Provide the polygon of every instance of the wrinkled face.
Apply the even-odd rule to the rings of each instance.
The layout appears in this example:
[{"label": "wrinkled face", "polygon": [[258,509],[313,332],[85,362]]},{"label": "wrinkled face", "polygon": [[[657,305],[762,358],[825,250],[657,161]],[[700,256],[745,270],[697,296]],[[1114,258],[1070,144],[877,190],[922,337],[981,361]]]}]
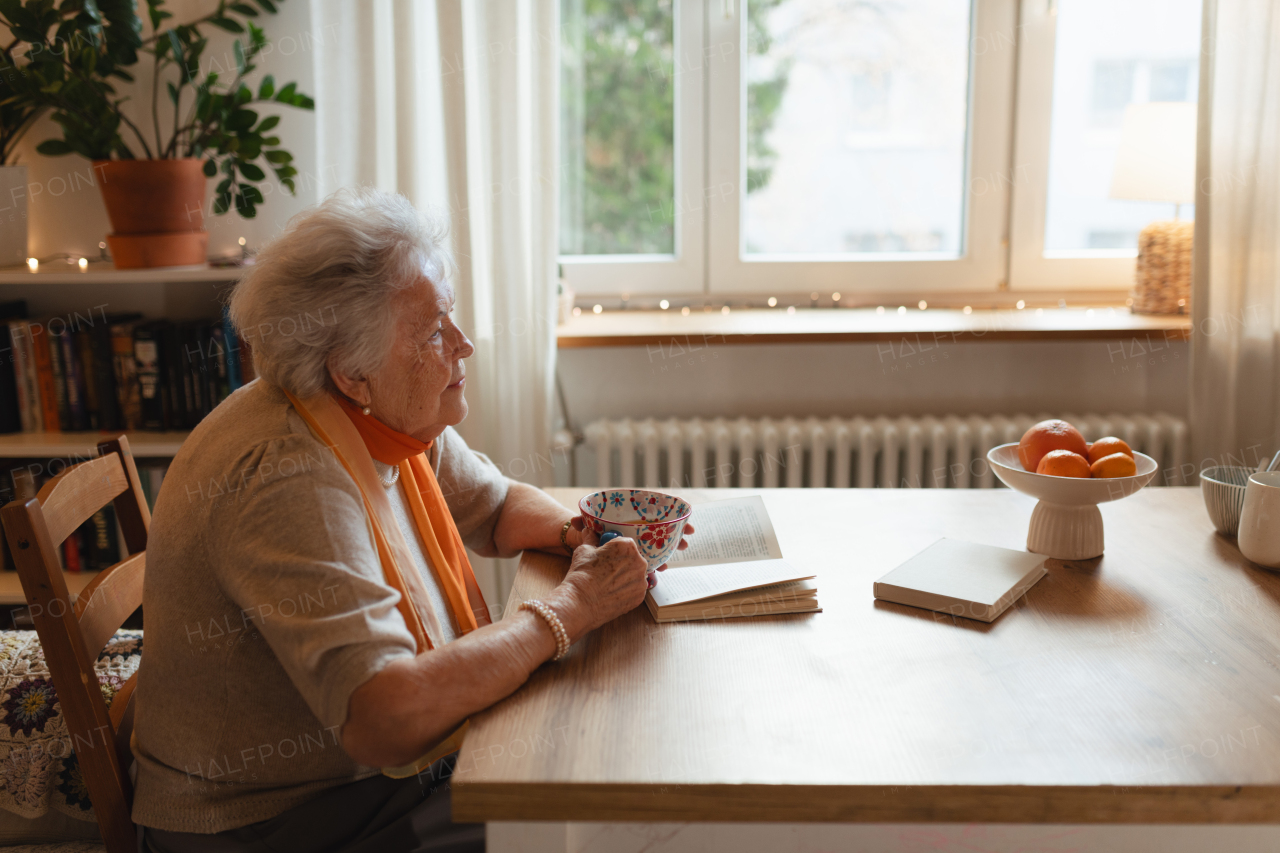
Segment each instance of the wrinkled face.
[{"label": "wrinkled face", "polygon": [[369,378],[372,414],[388,426],[424,442],[432,441],[448,426],[459,424],[465,417],[468,409],[464,396],[465,372],[463,360],[474,353],[474,346],[453,321],[454,293],[449,284],[434,285],[423,276],[418,285],[397,295],[395,339],[387,362]]}]

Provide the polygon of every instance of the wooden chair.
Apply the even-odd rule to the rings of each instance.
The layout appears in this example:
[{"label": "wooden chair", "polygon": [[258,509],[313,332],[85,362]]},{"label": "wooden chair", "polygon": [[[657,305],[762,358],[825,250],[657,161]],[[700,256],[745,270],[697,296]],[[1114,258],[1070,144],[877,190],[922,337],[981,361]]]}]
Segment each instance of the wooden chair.
[{"label": "wooden chair", "polygon": [[[100,457],[68,468],[42,487],[36,497],[21,504],[13,501],[0,512],[24,592],[108,853],[124,853],[137,849],[136,830],[131,820],[132,786],[130,776],[134,675],[117,693],[108,712],[93,665],[110,637],[141,604],[150,515],[126,436],[96,446]],[[113,504],[129,556],[99,574],[73,602],[70,598],[57,555],[63,541],[107,503]]]}]

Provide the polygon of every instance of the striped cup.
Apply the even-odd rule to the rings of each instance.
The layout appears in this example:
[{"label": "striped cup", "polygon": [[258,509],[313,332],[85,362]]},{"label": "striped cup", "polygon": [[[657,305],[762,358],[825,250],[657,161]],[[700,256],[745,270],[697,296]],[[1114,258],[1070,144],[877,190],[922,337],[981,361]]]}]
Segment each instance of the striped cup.
[{"label": "striped cup", "polygon": [[1200,472],[1200,481],[1203,498],[1209,515],[1218,533],[1229,536],[1237,536],[1247,485],[1253,469],[1239,466],[1212,466]]}]

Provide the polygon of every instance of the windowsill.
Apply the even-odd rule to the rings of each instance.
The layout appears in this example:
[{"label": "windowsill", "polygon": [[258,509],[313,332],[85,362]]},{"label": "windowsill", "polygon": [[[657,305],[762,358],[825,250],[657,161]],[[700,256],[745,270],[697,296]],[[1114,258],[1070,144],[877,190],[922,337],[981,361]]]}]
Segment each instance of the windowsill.
[{"label": "windowsill", "polygon": [[1069,341],[1110,340],[1154,336],[1168,340],[1189,340],[1192,320],[1186,315],[1139,315],[1122,308],[1085,308],[1003,310],[975,309],[969,315],[955,309],[908,310],[900,315],[895,308],[878,315],[875,309],[817,309],[797,309],[793,315],[779,309],[742,309],[726,314],[697,311],[685,316],[675,311],[612,311],[599,314],[584,313],[557,328],[558,348],[649,346],[691,341],[724,344],[868,343],[920,338],[932,341],[976,342],[985,341]]}]

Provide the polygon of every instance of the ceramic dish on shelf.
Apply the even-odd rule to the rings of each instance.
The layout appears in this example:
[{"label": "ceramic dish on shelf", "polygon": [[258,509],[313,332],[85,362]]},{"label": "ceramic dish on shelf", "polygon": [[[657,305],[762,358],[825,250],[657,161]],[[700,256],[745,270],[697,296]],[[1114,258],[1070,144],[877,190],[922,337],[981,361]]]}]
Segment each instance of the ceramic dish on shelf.
[{"label": "ceramic dish on shelf", "polygon": [[1148,484],[1158,473],[1158,462],[1145,454],[1134,452],[1137,473],[1133,476],[1116,478],[1079,478],[1044,475],[1026,471],[1019,462],[1017,442],[993,447],[986,456],[997,477],[1009,487],[1039,500],[1032,513],[1027,540],[1027,550],[1061,560],[1082,560],[1100,556],[1104,550],[1103,520],[1097,504],[1122,499],[1135,493]]},{"label": "ceramic dish on shelf", "polygon": [[598,534],[612,532],[635,540],[642,556],[646,559],[651,572],[666,562],[678,547],[684,527],[693,513],[689,504],[680,498],[651,490],[622,488],[603,490],[586,495],[579,501],[579,507],[586,524]]}]

